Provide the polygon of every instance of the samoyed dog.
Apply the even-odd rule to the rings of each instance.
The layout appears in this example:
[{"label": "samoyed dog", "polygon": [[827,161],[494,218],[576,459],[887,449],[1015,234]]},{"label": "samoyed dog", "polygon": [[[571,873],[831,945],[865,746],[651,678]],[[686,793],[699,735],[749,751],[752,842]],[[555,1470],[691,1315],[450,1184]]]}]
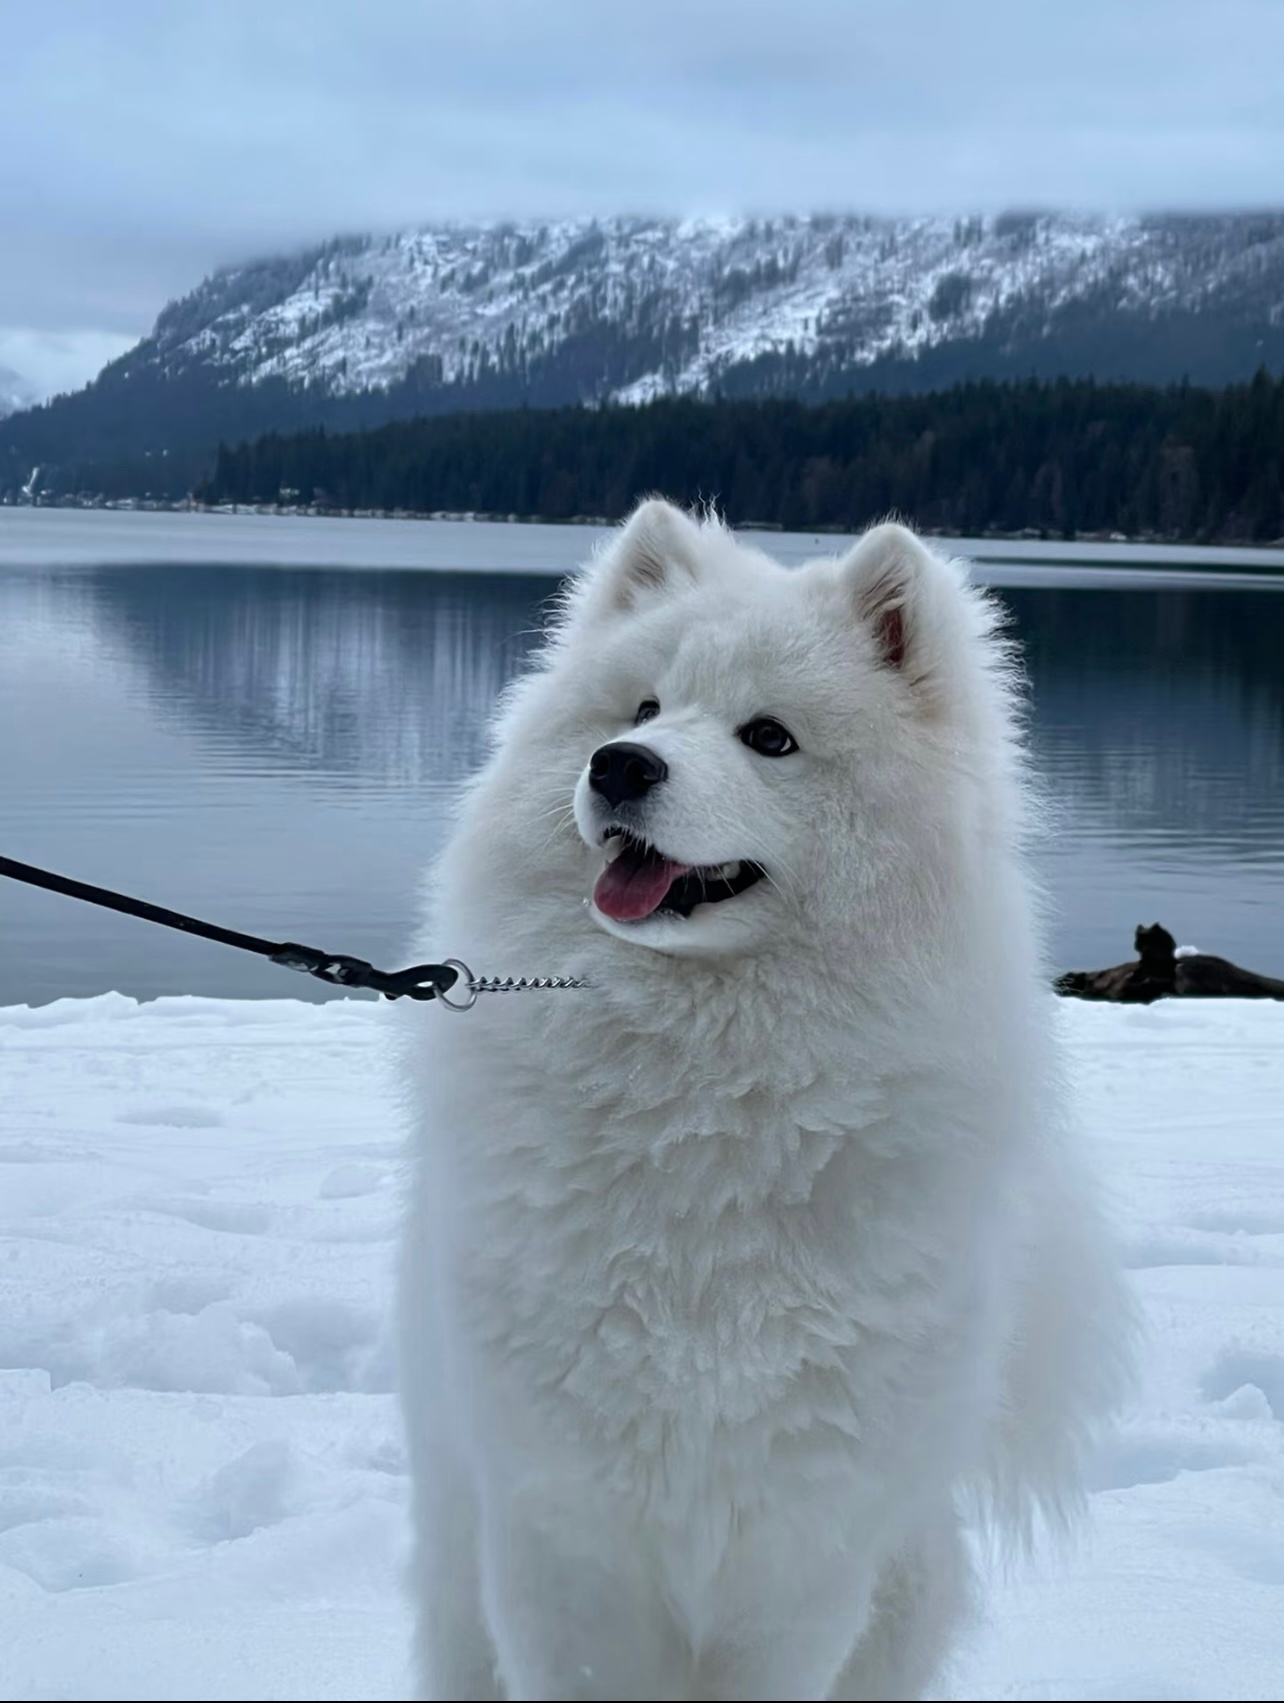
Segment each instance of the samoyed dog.
[{"label": "samoyed dog", "polygon": [[1094,1423],[1114,1398],[1120,1299],[1093,1198],[1061,1119],[1053,1017],[1023,849],[1028,804],[1010,664],[990,602],[901,525],[877,526],[846,555],[788,572],[717,523],[647,500],[571,586],[536,665],[506,698],[489,762],[470,789],[437,874],[428,943],[486,974],[575,975],[591,988],[483,996],[467,1016],[420,1005],[402,1036],[419,1154],[403,1269],[402,1378],[415,1484],[415,1588],[423,1694],[438,1699],[789,1699],[918,1697],[937,1675],[970,1608],[969,1521],[1018,1533],[1074,1512]]}]

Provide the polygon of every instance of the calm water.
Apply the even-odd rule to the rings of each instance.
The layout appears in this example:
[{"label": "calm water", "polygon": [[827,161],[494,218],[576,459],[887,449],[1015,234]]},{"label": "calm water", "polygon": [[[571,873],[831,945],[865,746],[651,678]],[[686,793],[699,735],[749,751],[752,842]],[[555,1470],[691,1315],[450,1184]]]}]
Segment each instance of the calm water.
[{"label": "calm water", "polygon": [[[541,604],[591,541],[582,529],[0,512],[0,852],[254,932],[359,954],[389,968],[401,961],[419,873],[440,844],[454,787],[482,757],[484,716],[531,644]],[[1276,587],[1023,565],[1011,553],[991,574],[1014,612],[1033,684],[1035,749],[1060,817],[1043,863],[1057,909],[1056,956],[1061,966],[1096,967],[1130,956],[1133,925],[1160,919],[1183,940],[1284,975],[1284,579]],[[324,990],[245,956],[0,880],[0,1004],[106,991],[277,996]],[[788,560],[816,549],[817,540],[768,540]]]}]

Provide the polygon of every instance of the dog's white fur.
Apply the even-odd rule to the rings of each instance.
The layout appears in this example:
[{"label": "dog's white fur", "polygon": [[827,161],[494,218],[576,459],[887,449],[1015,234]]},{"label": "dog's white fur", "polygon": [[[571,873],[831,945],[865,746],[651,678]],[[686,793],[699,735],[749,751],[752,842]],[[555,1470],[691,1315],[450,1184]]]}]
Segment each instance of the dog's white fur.
[{"label": "dog's white fur", "polygon": [[[914,1698],[936,1674],[969,1601],[963,1519],[974,1514],[1012,1530],[1075,1510],[1083,1449],[1114,1388],[1119,1299],[1092,1197],[1062,1127],[1050,1008],[1022,848],[1026,794],[1009,665],[987,600],[899,525],[875,528],[847,556],[788,573],[715,523],[648,501],[573,586],[538,666],[508,695],[491,760],[471,789],[439,870],[426,956],[450,949],[483,973],[583,974],[594,990],[487,998],[466,1018],[418,1006],[405,1039],[420,1152],[403,1272],[403,1386],[415,1481],[416,1593],[424,1693],[437,1699]],[[755,859],[770,879],[687,918],[613,924],[591,907],[603,822],[582,777],[594,748],[619,737],[646,740],[670,770],[644,804],[646,838],[686,863]],[[736,738],[743,723],[765,714],[785,723],[801,750],[769,760]],[[653,696],[661,713],[634,734],[637,705]]]}]

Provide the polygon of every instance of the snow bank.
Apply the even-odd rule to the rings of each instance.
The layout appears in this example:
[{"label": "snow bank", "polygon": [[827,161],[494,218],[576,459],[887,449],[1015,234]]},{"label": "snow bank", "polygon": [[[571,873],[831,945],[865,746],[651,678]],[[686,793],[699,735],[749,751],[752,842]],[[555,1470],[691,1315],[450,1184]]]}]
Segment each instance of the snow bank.
[{"label": "snow bank", "polygon": [[[407,1487],[394,1398],[390,1319],[401,1161],[376,1004],[163,1000],[146,1005],[114,996],[0,1011],[0,1690],[4,1698],[379,1698],[406,1694],[408,1619],[400,1595]],[[1073,1553],[995,1580],[988,1619],[955,1675],[955,1695],[973,1698],[1276,1698],[1284,1671],[1284,1010],[1248,1002],[1130,1008],[1061,1004],[1082,1084],[1088,1133],[1114,1190],[1150,1329],[1140,1401],[1096,1469],[1094,1531]]]}]

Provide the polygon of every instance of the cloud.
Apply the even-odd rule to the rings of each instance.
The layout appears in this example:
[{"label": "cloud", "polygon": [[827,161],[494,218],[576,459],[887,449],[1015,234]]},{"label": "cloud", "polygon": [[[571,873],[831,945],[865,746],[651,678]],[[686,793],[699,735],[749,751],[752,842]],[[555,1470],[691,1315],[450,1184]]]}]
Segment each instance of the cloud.
[{"label": "cloud", "polygon": [[51,0],[48,5],[7,8],[0,85],[1,324],[40,333],[127,338],[143,333],[166,298],[193,286],[215,264],[350,229],[376,229],[435,219],[626,211],[677,213],[838,207],[879,212],[982,210],[1029,204],[1111,208],[1246,206],[1279,202],[1284,184],[1284,5],[1272,0],[1080,0],[1073,6],[1002,0],[653,0],[638,8],[592,0],[365,0],[361,5],[320,0],[111,0]]},{"label": "cloud", "polygon": [[134,336],[94,330],[42,331],[24,327],[0,327],[0,369],[9,369],[23,381],[35,400],[43,400],[53,395],[78,388],[137,340]]}]

